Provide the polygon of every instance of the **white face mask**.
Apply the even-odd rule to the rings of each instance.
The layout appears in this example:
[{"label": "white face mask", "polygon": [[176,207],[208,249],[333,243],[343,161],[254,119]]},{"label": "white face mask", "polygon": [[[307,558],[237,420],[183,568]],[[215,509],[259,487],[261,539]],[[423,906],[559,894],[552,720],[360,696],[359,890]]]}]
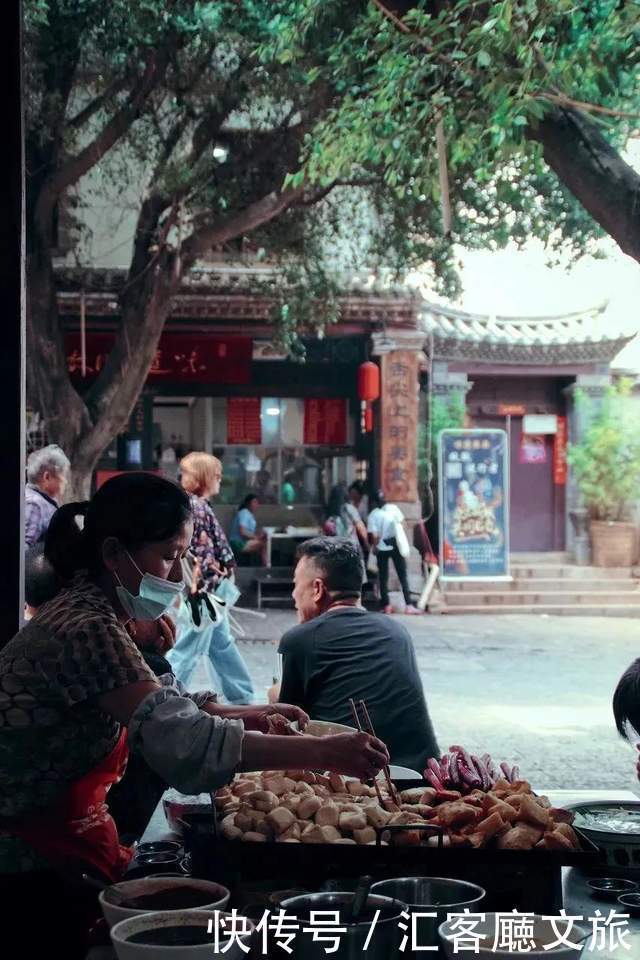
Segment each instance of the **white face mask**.
[{"label": "white face mask", "polygon": [[142,577],[139,588],[138,595],[133,595],[122,584],[115,570],[114,575],[117,581],[116,594],[121,605],[127,614],[137,620],[157,620],[167,611],[174,601],[185,589],[184,579],[179,582],[166,580],[151,574],[142,572],[129,553],[125,551],[131,561]]}]

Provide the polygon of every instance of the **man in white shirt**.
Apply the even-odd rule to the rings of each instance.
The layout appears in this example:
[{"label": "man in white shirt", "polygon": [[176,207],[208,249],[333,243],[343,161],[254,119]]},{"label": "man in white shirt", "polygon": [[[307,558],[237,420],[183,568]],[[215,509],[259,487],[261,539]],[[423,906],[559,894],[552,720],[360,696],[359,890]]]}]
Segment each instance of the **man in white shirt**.
[{"label": "man in white shirt", "polygon": [[419,610],[412,604],[408,581],[406,560],[398,548],[396,524],[402,524],[404,517],[397,505],[387,503],[383,491],[377,490],[373,498],[375,507],[369,515],[367,525],[370,543],[374,547],[377,559],[382,609],[387,614],[393,613],[395,609],[391,606],[388,589],[389,563],[392,560],[400,582],[405,602],[405,614],[420,614]]}]

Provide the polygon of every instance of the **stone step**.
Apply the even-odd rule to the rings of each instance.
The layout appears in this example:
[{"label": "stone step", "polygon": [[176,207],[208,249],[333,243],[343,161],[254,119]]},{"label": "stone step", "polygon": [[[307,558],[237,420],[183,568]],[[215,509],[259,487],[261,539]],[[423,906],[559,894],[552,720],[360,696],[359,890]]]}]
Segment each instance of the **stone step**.
[{"label": "stone step", "polygon": [[510,573],[512,577],[522,579],[540,578],[567,579],[573,579],[582,580],[587,579],[605,580],[632,579],[632,571],[629,567],[613,568],[579,566],[566,564],[535,564],[511,564]]},{"label": "stone step", "polygon": [[495,605],[477,605],[451,608],[434,606],[430,605],[429,612],[434,614],[467,615],[475,614],[503,616],[507,614],[520,615],[532,614],[537,615],[562,616],[581,616],[585,617],[600,616],[640,618],[640,605],[635,605],[623,603],[615,604],[552,604],[546,603],[535,605],[519,605],[515,604]]},{"label": "stone step", "polygon": [[569,564],[571,559],[569,552],[551,552],[547,553],[527,552],[511,552],[510,559],[512,564],[525,564],[536,565],[557,564]]},{"label": "stone step", "polygon": [[640,593],[640,582],[635,579],[610,579],[592,578],[517,578],[511,581],[488,581],[484,582],[476,581],[446,581],[443,585],[444,592],[448,595],[456,593],[475,594],[484,594],[488,591],[509,593],[520,592],[550,593],[576,591],[592,593],[611,592]]},{"label": "stone step", "polygon": [[507,607],[549,605],[555,606],[564,605],[615,605],[620,604],[640,607],[640,592],[611,591],[603,592],[560,591],[539,593],[534,591],[504,592],[459,592],[445,593],[445,602],[448,609],[467,607],[494,606],[501,609]]}]

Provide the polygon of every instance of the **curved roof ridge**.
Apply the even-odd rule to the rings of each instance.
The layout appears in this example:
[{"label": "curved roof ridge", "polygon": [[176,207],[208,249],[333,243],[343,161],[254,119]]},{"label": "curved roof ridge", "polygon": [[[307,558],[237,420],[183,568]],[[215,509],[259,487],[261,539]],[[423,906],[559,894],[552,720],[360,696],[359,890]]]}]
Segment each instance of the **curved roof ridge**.
[{"label": "curved roof ridge", "polygon": [[608,299],[598,304],[582,310],[559,314],[547,315],[520,315],[514,316],[488,313],[484,314],[473,313],[444,305],[437,304],[427,300],[423,301],[422,310],[443,316],[468,322],[473,322],[514,325],[547,324],[557,322],[578,322],[582,320],[592,319],[603,314],[609,303]]}]

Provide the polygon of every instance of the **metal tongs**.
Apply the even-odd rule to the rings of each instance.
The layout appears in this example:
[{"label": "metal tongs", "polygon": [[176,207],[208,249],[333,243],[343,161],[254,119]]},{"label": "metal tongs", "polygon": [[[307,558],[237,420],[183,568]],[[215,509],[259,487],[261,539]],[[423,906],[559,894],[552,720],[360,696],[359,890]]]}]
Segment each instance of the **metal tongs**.
[{"label": "metal tongs", "polygon": [[[364,700],[359,700],[357,704],[353,698],[349,698],[349,703],[356,728],[361,732],[367,733],[374,737],[376,736],[370,716]],[[391,800],[400,808],[400,798],[390,776],[389,765],[384,765],[383,770],[387,786]],[[383,800],[377,780],[374,778],[373,782],[380,804],[383,805]],[[359,714],[359,709],[361,711],[366,725],[366,729],[362,724]]]}]

